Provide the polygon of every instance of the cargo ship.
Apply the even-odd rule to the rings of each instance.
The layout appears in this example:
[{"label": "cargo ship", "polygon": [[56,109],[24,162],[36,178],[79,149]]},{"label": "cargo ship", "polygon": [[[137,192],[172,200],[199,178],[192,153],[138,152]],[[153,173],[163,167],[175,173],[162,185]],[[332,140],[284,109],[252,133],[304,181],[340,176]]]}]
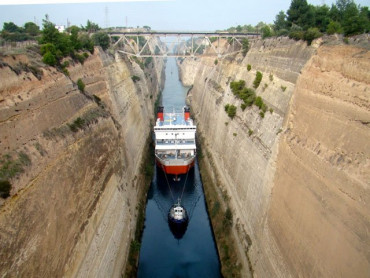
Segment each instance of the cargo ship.
[{"label": "cargo ship", "polygon": [[190,109],[187,107],[183,107],[182,112],[178,113],[174,111],[168,113],[164,111],[164,107],[160,106],[157,111],[157,117],[156,124],[154,128],[155,140],[155,155],[156,163],[166,174],[173,175],[175,181],[179,181],[179,175],[186,174],[194,166],[196,155],[196,143],[195,141],[196,127],[190,117]]}]

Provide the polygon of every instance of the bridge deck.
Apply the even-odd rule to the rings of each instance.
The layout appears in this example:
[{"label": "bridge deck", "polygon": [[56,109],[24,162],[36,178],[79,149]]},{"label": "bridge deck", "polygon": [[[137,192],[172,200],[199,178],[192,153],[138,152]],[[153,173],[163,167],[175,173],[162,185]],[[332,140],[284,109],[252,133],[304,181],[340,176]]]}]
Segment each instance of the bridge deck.
[{"label": "bridge deck", "polygon": [[193,36],[197,36],[218,37],[243,37],[260,36],[260,34],[258,33],[239,33],[217,32],[201,32],[195,31],[197,32],[170,31],[162,32],[160,31],[156,32],[152,31],[144,32],[136,31],[128,32],[122,32],[117,31],[113,32],[108,32],[108,34],[113,35],[137,36],[188,36],[186,37]]}]

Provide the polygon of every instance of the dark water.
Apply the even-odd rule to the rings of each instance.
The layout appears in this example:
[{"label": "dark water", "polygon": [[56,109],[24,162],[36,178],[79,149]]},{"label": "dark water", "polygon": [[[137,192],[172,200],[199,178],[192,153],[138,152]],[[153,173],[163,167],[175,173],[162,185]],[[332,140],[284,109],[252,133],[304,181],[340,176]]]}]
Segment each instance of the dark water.
[{"label": "dark water", "polygon": [[[166,177],[160,169],[156,167],[153,180],[149,191],[146,210],[145,227],[142,240],[139,263],[138,277],[221,277],[219,260],[206,209],[204,195],[199,173],[198,163],[187,175],[181,175],[181,181],[175,183],[170,176]],[[182,86],[178,79],[178,71],[174,59],[168,59],[166,69],[166,82],[162,97],[162,103],[165,108],[172,107],[180,109],[185,105],[185,98],[187,89]],[[175,201],[182,196],[181,203],[186,209],[189,215],[189,222],[186,230],[175,234],[170,229],[167,218],[168,211]]]}]

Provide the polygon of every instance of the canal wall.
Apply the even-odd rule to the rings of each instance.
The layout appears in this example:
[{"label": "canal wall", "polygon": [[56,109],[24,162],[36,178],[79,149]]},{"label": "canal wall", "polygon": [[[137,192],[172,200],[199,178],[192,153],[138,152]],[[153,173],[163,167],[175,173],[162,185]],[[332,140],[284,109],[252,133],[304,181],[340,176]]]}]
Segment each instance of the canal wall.
[{"label": "canal wall", "polygon": [[[202,155],[206,160],[216,189],[224,199],[228,199],[233,213],[234,225],[240,260],[244,268],[250,268],[256,277],[328,277],[347,276],[366,277],[370,264],[367,252],[369,245],[367,233],[369,229],[369,164],[370,160],[369,145],[370,132],[368,126],[370,117],[369,92],[369,55],[368,35],[350,39],[348,44],[343,43],[342,38],[334,37],[316,40],[309,47],[305,42],[279,38],[251,41],[250,49],[244,58],[241,54],[219,60],[215,58],[187,59],[179,61],[181,80],[187,85],[193,85],[188,97],[200,131],[204,139]],[[241,110],[242,100],[235,97],[230,88],[230,81],[244,80],[247,87],[252,88],[258,70],[262,73],[262,80],[256,92],[268,107],[262,118],[260,109],[254,105]],[[225,104],[237,106],[235,118],[231,119],[225,111]],[[222,46],[228,48],[226,40]]]},{"label": "canal wall", "polygon": [[[139,195],[143,194],[144,179],[141,167],[143,154],[150,131],[150,122],[154,116],[153,105],[164,84],[164,61],[153,59],[150,63],[121,56],[116,53],[95,48],[94,52],[82,64],[69,61],[68,75],[42,64],[40,55],[30,49],[17,54],[0,57],[1,64],[0,71],[1,80],[0,91],[0,134],[1,174],[6,176],[12,185],[9,198],[0,199],[0,277],[26,276],[33,277],[120,277],[125,266],[131,241],[135,234],[137,211]],[[77,85],[78,78],[86,85],[83,91]]]}]

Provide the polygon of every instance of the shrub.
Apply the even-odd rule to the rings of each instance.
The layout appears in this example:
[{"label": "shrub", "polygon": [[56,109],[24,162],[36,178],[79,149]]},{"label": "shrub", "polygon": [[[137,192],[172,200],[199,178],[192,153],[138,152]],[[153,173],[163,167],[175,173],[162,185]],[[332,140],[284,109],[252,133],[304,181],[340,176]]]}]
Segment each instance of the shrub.
[{"label": "shrub", "polygon": [[256,89],[258,88],[261,82],[262,78],[262,73],[258,71],[257,70],[255,79],[253,83],[253,87]]},{"label": "shrub", "polygon": [[109,37],[107,33],[99,32],[100,33],[95,33],[92,37],[93,40],[95,45],[101,46],[103,50],[105,50],[109,47],[110,41]]},{"label": "shrub", "polygon": [[269,110],[271,114],[273,113],[273,109],[271,107]]},{"label": "shrub", "polygon": [[226,113],[228,110],[230,105],[228,104],[226,104],[225,107],[224,106]]},{"label": "shrub", "polygon": [[237,135],[237,133],[233,133],[233,136],[236,137]]},{"label": "shrub", "polygon": [[57,62],[56,56],[49,51],[47,52],[43,55],[43,57],[42,61],[46,64],[50,66],[54,66],[58,63]]},{"label": "shrub", "polygon": [[304,34],[304,38],[307,42],[310,46],[313,40],[322,36],[322,34],[319,30],[319,29],[315,27],[316,28],[309,28]]},{"label": "shrub", "polygon": [[78,89],[82,92],[84,92],[85,86],[84,82],[80,79],[78,79],[77,82]]},{"label": "shrub", "polygon": [[249,63],[247,66],[247,70],[250,71],[252,67],[251,66]]},{"label": "shrub", "polygon": [[264,103],[263,102],[261,109],[264,113],[267,111],[267,105]]},{"label": "shrub", "polygon": [[83,128],[85,124],[85,120],[79,117],[71,124],[69,124],[70,129],[74,132],[76,132],[80,129],[84,129]]},{"label": "shrub", "polygon": [[77,60],[79,63],[83,64],[86,59],[84,55],[78,53],[74,53],[76,54],[70,55],[75,59],[73,60]]},{"label": "shrub", "polygon": [[273,79],[273,76],[271,72],[269,75],[269,79],[272,83]]},{"label": "shrub", "polygon": [[69,61],[64,61],[61,66],[63,68],[69,67],[70,63],[69,65]]},{"label": "shrub", "polygon": [[248,135],[251,136],[253,134],[253,130],[249,129],[248,131]]},{"label": "shrub", "polygon": [[284,92],[285,91],[287,87],[285,86],[281,86],[281,90]]},{"label": "shrub", "polygon": [[233,81],[230,83],[230,87],[234,95],[239,96],[240,91],[245,88],[245,82],[244,80],[241,80],[237,81]]},{"label": "shrub", "polygon": [[289,33],[289,38],[296,40],[303,40],[304,38],[304,31],[293,31]]},{"label": "shrub", "polygon": [[259,107],[260,110],[263,104],[263,101],[261,97],[259,95],[255,100],[254,104],[258,107]]},{"label": "shrub", "polygon": [[228,115],[232,120],[235,117],[236,113],[237,107],[233,105],[228,105],[227,107],[227,111],[226,109],[226,105],[225,108],[226,111]]},{"label": "shrub", "polygon": [[243,54],[244,58],[249,50],[249,40],[245,38],[243,39],[242,40],[242,56]]},{"label": "shrub", "polygon": [[264,118],[265,114],[263,111],[260,111],[259,115],[263,118]]},{"label": "shrub", "polygon": [[330,20],[330,21],[327,27],[327,34],[331,35],[332,34],[336,33],[338,34],[343,33],[343,30],[340,23],[339,22]]},{"label": "shrub", "polygon": [[268,84],[266,82],[263,87],[263,91],[265,91],[268,86]]},{"label": "shrub", "polygon": [[246,109],[247,105],[245,102],[241,104],[241,108],[243,112],[245,109]]},{"label": "shrub", "polygon": [[70,75],[70,74],[67,68],[62,68],[62,71],[65,75],[69,77]]},{"label": "shrub", "polygon": [[139,77],[135,75],[134,75],[131,77],[134,83],[136,83],[136,81],[140,81],[140,77]]},{"label": "shrub", "polygon": [[214,62],[215,66],[216,65],[218,64],[218,60],[216,59]]}]

